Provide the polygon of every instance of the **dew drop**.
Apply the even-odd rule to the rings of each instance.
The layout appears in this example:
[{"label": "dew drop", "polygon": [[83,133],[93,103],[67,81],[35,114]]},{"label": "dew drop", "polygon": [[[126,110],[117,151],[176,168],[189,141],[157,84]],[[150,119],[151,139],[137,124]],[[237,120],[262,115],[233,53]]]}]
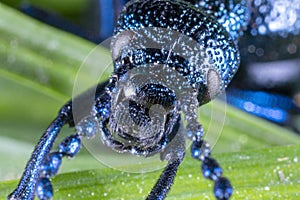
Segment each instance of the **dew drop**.
[{"label": "dew drop", "polygon": [[15,55],[11,54],[8,54],[7,59],[7,63],[9,64],[13,64],[16,60],[16,59]]},{"label": "dew drop", "polygon": [[47,47],[49,50],[53,50],[57,49],[59,45],[58,41],[54,40],[51,40],[51,42],[50,40],[47,46]]},{"label": "dew drop", "polygon": [[267,185],[264,189],[264,190],[269,191],[270,189],[269,185],[268,187]]},{"label": "dew drop", "polygon": [[257,48],[253,45],[249,45],[248,48],[248,52],[251,53],[255,53],[256,49]]},{"label": "dew drop", "polygon": [[280,181],[285,181],[285,177],[283,171],[280,170],[279,172],[278,170],[278,174]]},{"label": "dew drop", "polygon": [[294,44],[289,44],[287,48],[287,51],[291,54],[295,54],[297,51],[297,46]]},{"label": "dew drop", "polygon": [[13,48],[17,48],[19,45],[17,40],[11,40],[10,42],[10,46]]},{"label": "dew drop", "polygon": [[286,161],[290,159],[287,157],[283,157],[281,158],[277,158],[277,161],[280,162]]},{"label": "dew drop", "polygon": [[294,157],[293,161],[296,163],[298,163],[298,157]]}]

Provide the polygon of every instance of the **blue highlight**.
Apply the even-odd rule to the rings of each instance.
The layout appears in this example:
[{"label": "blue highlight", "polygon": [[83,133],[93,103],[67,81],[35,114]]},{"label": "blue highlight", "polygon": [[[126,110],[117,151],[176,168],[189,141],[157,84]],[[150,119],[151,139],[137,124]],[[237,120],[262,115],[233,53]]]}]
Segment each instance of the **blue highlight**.
[{"label": "blue highlight", "polygon": [[107,108],[103,107],[99,109],[98,112],[100,115],[101,116],[104,118],[108,118],[110,115],[110,110]]},{"label": "blue highlight", "polygon": [[206,157],[202,163],[201,170],[202,168],[202,173],[205,178],[210,179],[215,181],[216,180],[220,177],[221,177],[222,173],[222,168],[221,168],[216,160],[212,158]]},{"label": "blue highlight", "polygon": [[70,157],[74,157],[79,151],[81,147],[81,141],[78,135],[72,135],[63,140],[58,146],[60,154],[61,153],[65,155]]},{"label": "blue highlight", "polygon": [[233,193],[233,189],[228,179],[223,177],[221,177],[215,181],[214,190],[215,197],[219,200],[225,200],[229,199],[229,198],[232,194]]},{"label": "blue highlight", "polygon": [[57,175],[59,168],[61,165],[62,161],[62,157],[65,156],[74,157],[79,151],[81,147],[81,141],[79,136],[77,135],[71,135],[63,140],[58,146],[59,150],[59,152],[53,152],[47,155],[40,167],[40,176],[36,186],[36,196],[41,200],[51,200],[53,196],[53,190],[51,182],[49,178],[54,176]]},{"label": "blue highlight", "polygon": [[54,153],[50,153],[43,162],[40,168],[41,174],[44,176],[50,178],[48,177],[54,176],[56,175],[60,166],[62,162],[62,154],[57,152],[52,152]]},{"label": "blue highlight", "polygon": [[288,97],[280,95],[259,91],[252,91],[233,89],[229,89],[226,94],[226,99],[228,103],[236,107],[249,113],[265,119],[279,124],[284,124],[289,118],[289,111],[295,108],[295,106],[292,99]]},{"label": "blue highlight", "polygon": [[51,200],[53,196],[53,190],[52,185],[49,179],[47,178],[40,178],[38,182],[37,181],[36,192],[36,197],[37,195],[38,199],[43,200]]},{"label": "blue highlight", "polygon": [[107,38],[111,36],[113,32],[114,26],[114,20],[115,22],[114,15],[114,7],[113,2],[112,0],[102,1],[104,0],[99,0],[99,7],[100,13],[99,11],[100,17],[100,28],[99,30],[100,34],[103,38]]},{"label": "blue highlight", "polygon": [[201,140],[199,141],[193,141],[192,145],[191,146],[191,154],[193,158],[200,160],[204,159],[204,158],[209,156],[211,151],[209,147],[206,143],[205,141]]}]

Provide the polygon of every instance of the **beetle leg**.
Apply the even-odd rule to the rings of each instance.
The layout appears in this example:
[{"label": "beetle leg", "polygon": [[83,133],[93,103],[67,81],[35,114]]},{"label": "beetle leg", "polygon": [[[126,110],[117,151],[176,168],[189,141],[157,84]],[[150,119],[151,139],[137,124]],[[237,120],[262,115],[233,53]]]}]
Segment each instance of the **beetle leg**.
[{"label": "beetle leg", "polygon": [[161,200],[165,198],[173,183],[177,172],[178,168],[182,161],[181,159],[177,159],[168,163],[163,172],[151,191],[147,198],[147,200]]},{"label": "beetle leg", "polygon": [[185,155],[185,140],[184,138],[182,124],[179,125],[181,125],[176,135],[161,154],[161,159],[166,161],[167,159],[168,163],[161,175],[149,194],[147,198],[147,200],[161,200],[165,199],[166,196],[172,186],[179,166],[182,162]]}]

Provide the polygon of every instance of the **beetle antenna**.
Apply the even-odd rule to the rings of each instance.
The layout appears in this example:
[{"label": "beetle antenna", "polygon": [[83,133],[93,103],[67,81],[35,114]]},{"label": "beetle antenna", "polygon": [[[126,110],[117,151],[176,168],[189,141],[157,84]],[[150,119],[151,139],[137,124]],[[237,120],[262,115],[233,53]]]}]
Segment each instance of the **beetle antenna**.
[{"label": "beetle antenna", "polygon": [[34,197],[35,187],[38,180],[40,176],[39,175],[40,170],[39,166],[40,166],[44,159],[49,153],[61,129],[66,123],[69,123],[74,120],[72,119],[71,102],[69,102],[61,109],[58,115],[52,122],[40,139],[33,152],[30,159],[27,163],[25,170],[19,183],[16,189],[6,198],[10,200],[15,199],[33,199]]}]

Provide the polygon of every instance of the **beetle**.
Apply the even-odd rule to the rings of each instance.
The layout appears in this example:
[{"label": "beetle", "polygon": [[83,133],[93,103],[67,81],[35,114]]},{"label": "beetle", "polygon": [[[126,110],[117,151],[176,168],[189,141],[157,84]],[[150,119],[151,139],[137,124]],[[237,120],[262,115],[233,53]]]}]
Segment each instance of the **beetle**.
[{"label": "beetle", "polygon": [[[168,162],[163,172],[146,199],[164,199],[172,186],[177,170],[185,155],[185,136],[192,141],[191,149],[192,157],[202,162],[202,173],[204,177],[214,182],[214,194],[217,199],[229,199],[233,191],[230,181],[222,175],[222,169],[216,160],[212,158],[209,145],[203,139],[204,132],[202,126],[198,121],[196,109],[214,98],[224,90],[230,82],[237,70],[240,62],[240,56],[237,47],[237,40],[248,20],[248,9],[245,1],[194,1],[190,3],[182,1],[158,0],[151,1],[133,0],[127,4],[119,16],[115,29],[112,45],[112,56],[114,63],[114,71],[108,82],[99,84],[93,93],[94,103],[88,114],[77,120],[73,117],[73,106],[75,102],[86,97],[89,92],[83,94],[65,104],[42,136],[34,150],[17,187],[8,197],[8,199],[33,199],[35,195],[40,199],[51,199],[53,195],[53,189],[49,178],[57,174],[59,167],[64,156],[73,157],[79,152],[81,145],[81,138],[86,137],[91,138],[95,136],[96,132],[100,132],[101,141],[108,147],[119,153],[127,152],[135,155],[148,157],[159,153],[162,159]],[[53,144],[61,129],[66,123],[75,128],[77,133],[66,138],[60,143],[58,152],[50,152]],[[184,120],[186,124],[182,129]]]},{"label": "beetle", "polygon": [[[290,128],[297,133],[300,132],[295,119],[299,115],[300,111],[298,100],[299,70],[297,66],[299,54],[299,26],[297,25],[299,20],[299,10],[297,6],[298,2],[291,0],[279,2],[272,0],[264,0],[262,1],[248,1],[248,6],[251,11],[250,23],[240,39],[239,45],[241,53],[241,66],[235,78],[226,91],[226,101],[237,108],[280,125]],[[94,28],[82,27],[85,31],[73,26],[58,16],[48,13],[30,5],[26,4],[20,8],[25,13],[48,24],[72,33],[96,43],[98,43],[111,35],[113,31],[113,22],[120,11],[122,5],[129,1],[128,0],[103,2],[105,1],[94,1],[91,9],[94,16],[98,16],[97,19],[92,20]],[[267,99],[268,103],[254,100],[254,96],[260,99]],[[201,1],[188,1],[198,7]],[[250,104],[255,106],[256,110],[252,110],[244,104]],[[91,22],[91,20],[87,20],[85,15],[84,22]]]}]

